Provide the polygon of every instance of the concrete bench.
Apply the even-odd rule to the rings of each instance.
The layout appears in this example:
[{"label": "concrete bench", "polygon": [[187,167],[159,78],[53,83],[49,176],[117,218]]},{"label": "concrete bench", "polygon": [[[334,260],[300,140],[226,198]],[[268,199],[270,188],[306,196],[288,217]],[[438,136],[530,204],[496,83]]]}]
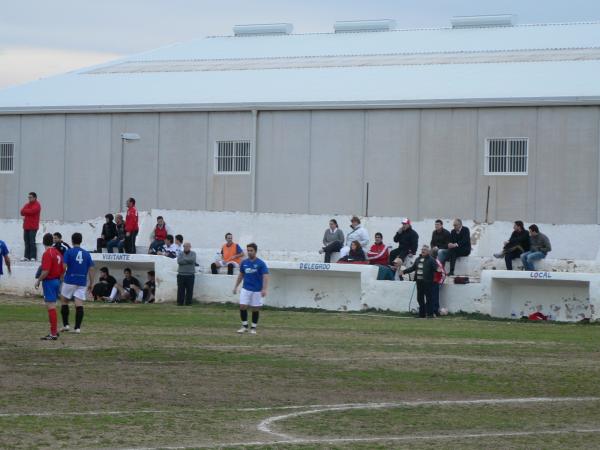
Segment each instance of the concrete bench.
[{"label": "concrete bench", "polygon": [[143,284],[147,278],[147,271],[154,270],[156,279],[156,292],[155,297],[157,302],[175,299],[176,289],[176,279],[177,265],[176,260],[168,257],[143,254],[99,253],[92,253],[92,258],[95,264],[97,279],[100,267],[107,267],[111,275],[120,283],[124,277],[123,270],[128,267],[132,270],[132,274]]},{"label": "concrete bench", "polygon": [[490,314],[495,317],[519,318],[539,311],[553,320],[562,321],[578,321],[584,319],[597,320],[600,303],[600,274],[594,273],[576,273],[568,272],[483,270],[481,280],[481,284],[484,289],[484,296],[490,300]]},{"label": "concrete bench", "polygon": [[[315,308],[333,310],[361,310],[363,303],[363,297],[368,285],[376,281],[378,270],[377,266],[313,262],[266,261],[269,268],[270,276],[269,291],[264,303],[269,306],[282,307]],[[203,301],[237,302],[239,298],[231,293],[235,282],[235,277],[209,275],[204,273],[196,275],[195,296]]]}]

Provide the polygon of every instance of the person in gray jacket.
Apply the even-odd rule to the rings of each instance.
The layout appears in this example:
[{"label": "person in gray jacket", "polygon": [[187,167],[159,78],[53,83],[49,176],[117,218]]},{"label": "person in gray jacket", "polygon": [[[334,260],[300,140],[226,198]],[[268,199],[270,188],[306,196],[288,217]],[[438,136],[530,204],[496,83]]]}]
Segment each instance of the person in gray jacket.
[{"label": "person in gray jacket", "polygon": [[543,259],[551,250],[551,245],[547,236],[540,232],[538,226],[534,224],[529,226],[530,236],[530,247],[529,251],[525,252],[520,255],[524,270],[531,271],[535,271],[534,262]]},{"label": "person in gray jacket", "polygon": [[319,253],[325,254],[324,261],[325,263],[329,263],[331,259],[331,254],[335,252],[339,252],[344,244],[344,236],[343,232],[339,229],[337,221],[334,219],[329,220],[329,228],[325,230],[323,238],[323,245]]},{"label": "person in gray jacket", "polygon": [[177,284],[178,288],[177,293],[177,304],[180,306],[192,304],[193,293],[195,278],[196,255],[195,252],[191,251],[191,244],[187,241],[183,246],[183,251],[178,255],[177,260],[178,265]]}]

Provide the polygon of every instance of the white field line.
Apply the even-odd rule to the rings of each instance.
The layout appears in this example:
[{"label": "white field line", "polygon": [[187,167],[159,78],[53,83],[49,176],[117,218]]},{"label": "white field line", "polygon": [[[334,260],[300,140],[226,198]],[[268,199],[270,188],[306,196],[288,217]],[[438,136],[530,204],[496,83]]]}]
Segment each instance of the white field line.
[{"label": "white field line", "polygon": [[369,403],[345,405],[333,405],[328,407],[311,409],[305,411],[301,411],[270,417],[260,422],[257,427],[259,431],[269,434],[279,439],[290,440],[297,439],[292,436],[282,433],[273,431],[271,428],[274,423],[284,420],[331,411],[343,411],[359,409],[378,409],[400,407],[433,406],[440,406],[453,405],[457,406],[474,405],[522,404],[535,403],[568,402],[599,401],[600,397],[535,397],[531,398],[488,399],[462,400],[422,401],[388,402],[384,403]]},{"label": "white field line", "polygon": [[[304,410],[299,412],[280,416],[269,417],[259,424],[259,428],[277,421],[293,417],[329,411],[342,411],[356,409],[375,409],[399,407],[437,406],[454,405],[505,404],[563,402],[575,402],[600,401],[600,397],[532,397],[530,398],[482,399],[466,400],[439,400],[409,401],[374,403],[353,403],[326,405],[322,404],[273,406],[267,407],[232,408],[214,408],[213,411],[225,411],[248,412],[284,410]],[[69,412],[49,411],[20,413],[16,412],[0,412],[0,417],[33,417],[78,416],[126,415],[147,414],[182,414],[208,411],[207,407],[196,409],[167,410],[153,409],[106,411],[107,410],[95,411]]]},{"label": "white field line", "polygon": [[121,449],[122,450],[182,450],[200,448],[247,447],[298,444],[330,444],[350,442],[391,442],[429,440],[450,440],[471,439],[495,437],[515,437],[549,435],[580,434],[589,433],[600,433],[600,429],[574,429],[570,430],[552,430],[500,432],[480,433],[451,434],[423,435],[390,436],[359,438],[301,438],[289,440],[258,441],[238,443],[231,443],[185,446],[136,447]]}]

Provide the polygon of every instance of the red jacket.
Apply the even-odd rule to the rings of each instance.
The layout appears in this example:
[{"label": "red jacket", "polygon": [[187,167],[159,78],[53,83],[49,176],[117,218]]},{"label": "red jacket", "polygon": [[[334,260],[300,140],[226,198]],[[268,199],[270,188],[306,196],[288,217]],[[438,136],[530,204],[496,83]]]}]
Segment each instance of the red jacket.
[{"label": "red jacket", "polygon": [[139,230],[138,223],[138,213],[136,208],[133,206],[128,209],[126,214],[125,223],[125,231],[129,233]]},{"label": "red jacket", "polygon": [[387,246],[383,243],[379,244],[373,244],[367,254],[367,259],[369,260],[369,264],[376,265],[388,265],[389,253]]},{"label": "red jacket", "polygon": [[41,205],[37,200],[32,201],[34,202],[29,202],[24,205],[19,213],[24,217],[23,224],[23,230],[38,230],[39,228]]}]

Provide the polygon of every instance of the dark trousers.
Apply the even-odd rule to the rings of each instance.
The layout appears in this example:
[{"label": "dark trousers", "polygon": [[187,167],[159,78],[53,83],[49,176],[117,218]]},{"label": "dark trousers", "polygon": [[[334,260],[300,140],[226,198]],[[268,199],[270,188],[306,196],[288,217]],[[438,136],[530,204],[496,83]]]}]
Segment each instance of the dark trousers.
[{"label": "dark trousers", "polygon": [[97,242],[96,251],[98,253],[102,253],[102,249],[105,248],[107,248],[107,242],[105,239],[101,238],[97,238]]},{"label": "dark trousers", "polygon": [[177,305],[191,305],[192,303],[193,291],[194,287],[195,275],[191,274],[189,275],[185,275],[177,274],[177,284],[178,288],[177,293]]},{"label": "dark trousers", "polygon": [[324,258],[324,262],[326,263],[330,263],[331,261],[331,257],[332,253],[340,251],[342,247],[342,243],[339,241],[334,241],[323,248],[324,254],[325,254]]},{"label": "dark trousers", "polygon": [[36,235],[38,230],[24,230],[24,258],[29,259],[37,259],[37,250],[35,241]]},{"label": "dark trousers", "polygon": [[[229,275],[233,275],[233,272],[235,268],[235,266],[233,263],[229,263],[228,265],[227,263],[227,274]],[[211,273],[214,274],[218,274],[219,267],[216,263],[212,263],[211,266]]]},{"label": "dark trousers", "polygon": [[389,255],[389,265],[393,265],[393,261],[398,257],[402,259],[404,262],[406,258],[409,253],[409,249],[401,248],[397,248],[393,250],[392,250]]},{"label": "dark trousers", "polygon": [[512,260],[515,259],[519,258],[522,253],[520,250],[515,250],[505,253],[504,257],[506,265],[506,269],[508,270],[512,270],[513,268],[512,264]]},{"label": "dark trousers", "polygon": [[417,280],[416,283],[417,296],[417,300],[419,305],[419,317],[423,318],[427,316],[427,315],[432,316],[433,314],[433,307],[431,294],[432,292],[432,282],[430,281]]},{"label": "dark trousers", "polygon": [[135,254],[136,252],[136,239],[138,232],[139,231],[134,231],[130,233],[130,235],[125,237],[125,253]]},{"label": "dark trousers", "polygon": [[439,315],[439,297],[440,289],[441,285],[437,283],[434,282],[432,285],[431,294],[432,304],[432,308],[431,310],[432,314]]},{"label": "dark trousers", "polygon": [[460,257],[468,256],[471,250],[458,247],[449,249],[444,250],[445,260],[440,262],[444,265],[447,260],[451,261],[450,262],[450,274],[453,275],[455,268],[456,260]]}]

